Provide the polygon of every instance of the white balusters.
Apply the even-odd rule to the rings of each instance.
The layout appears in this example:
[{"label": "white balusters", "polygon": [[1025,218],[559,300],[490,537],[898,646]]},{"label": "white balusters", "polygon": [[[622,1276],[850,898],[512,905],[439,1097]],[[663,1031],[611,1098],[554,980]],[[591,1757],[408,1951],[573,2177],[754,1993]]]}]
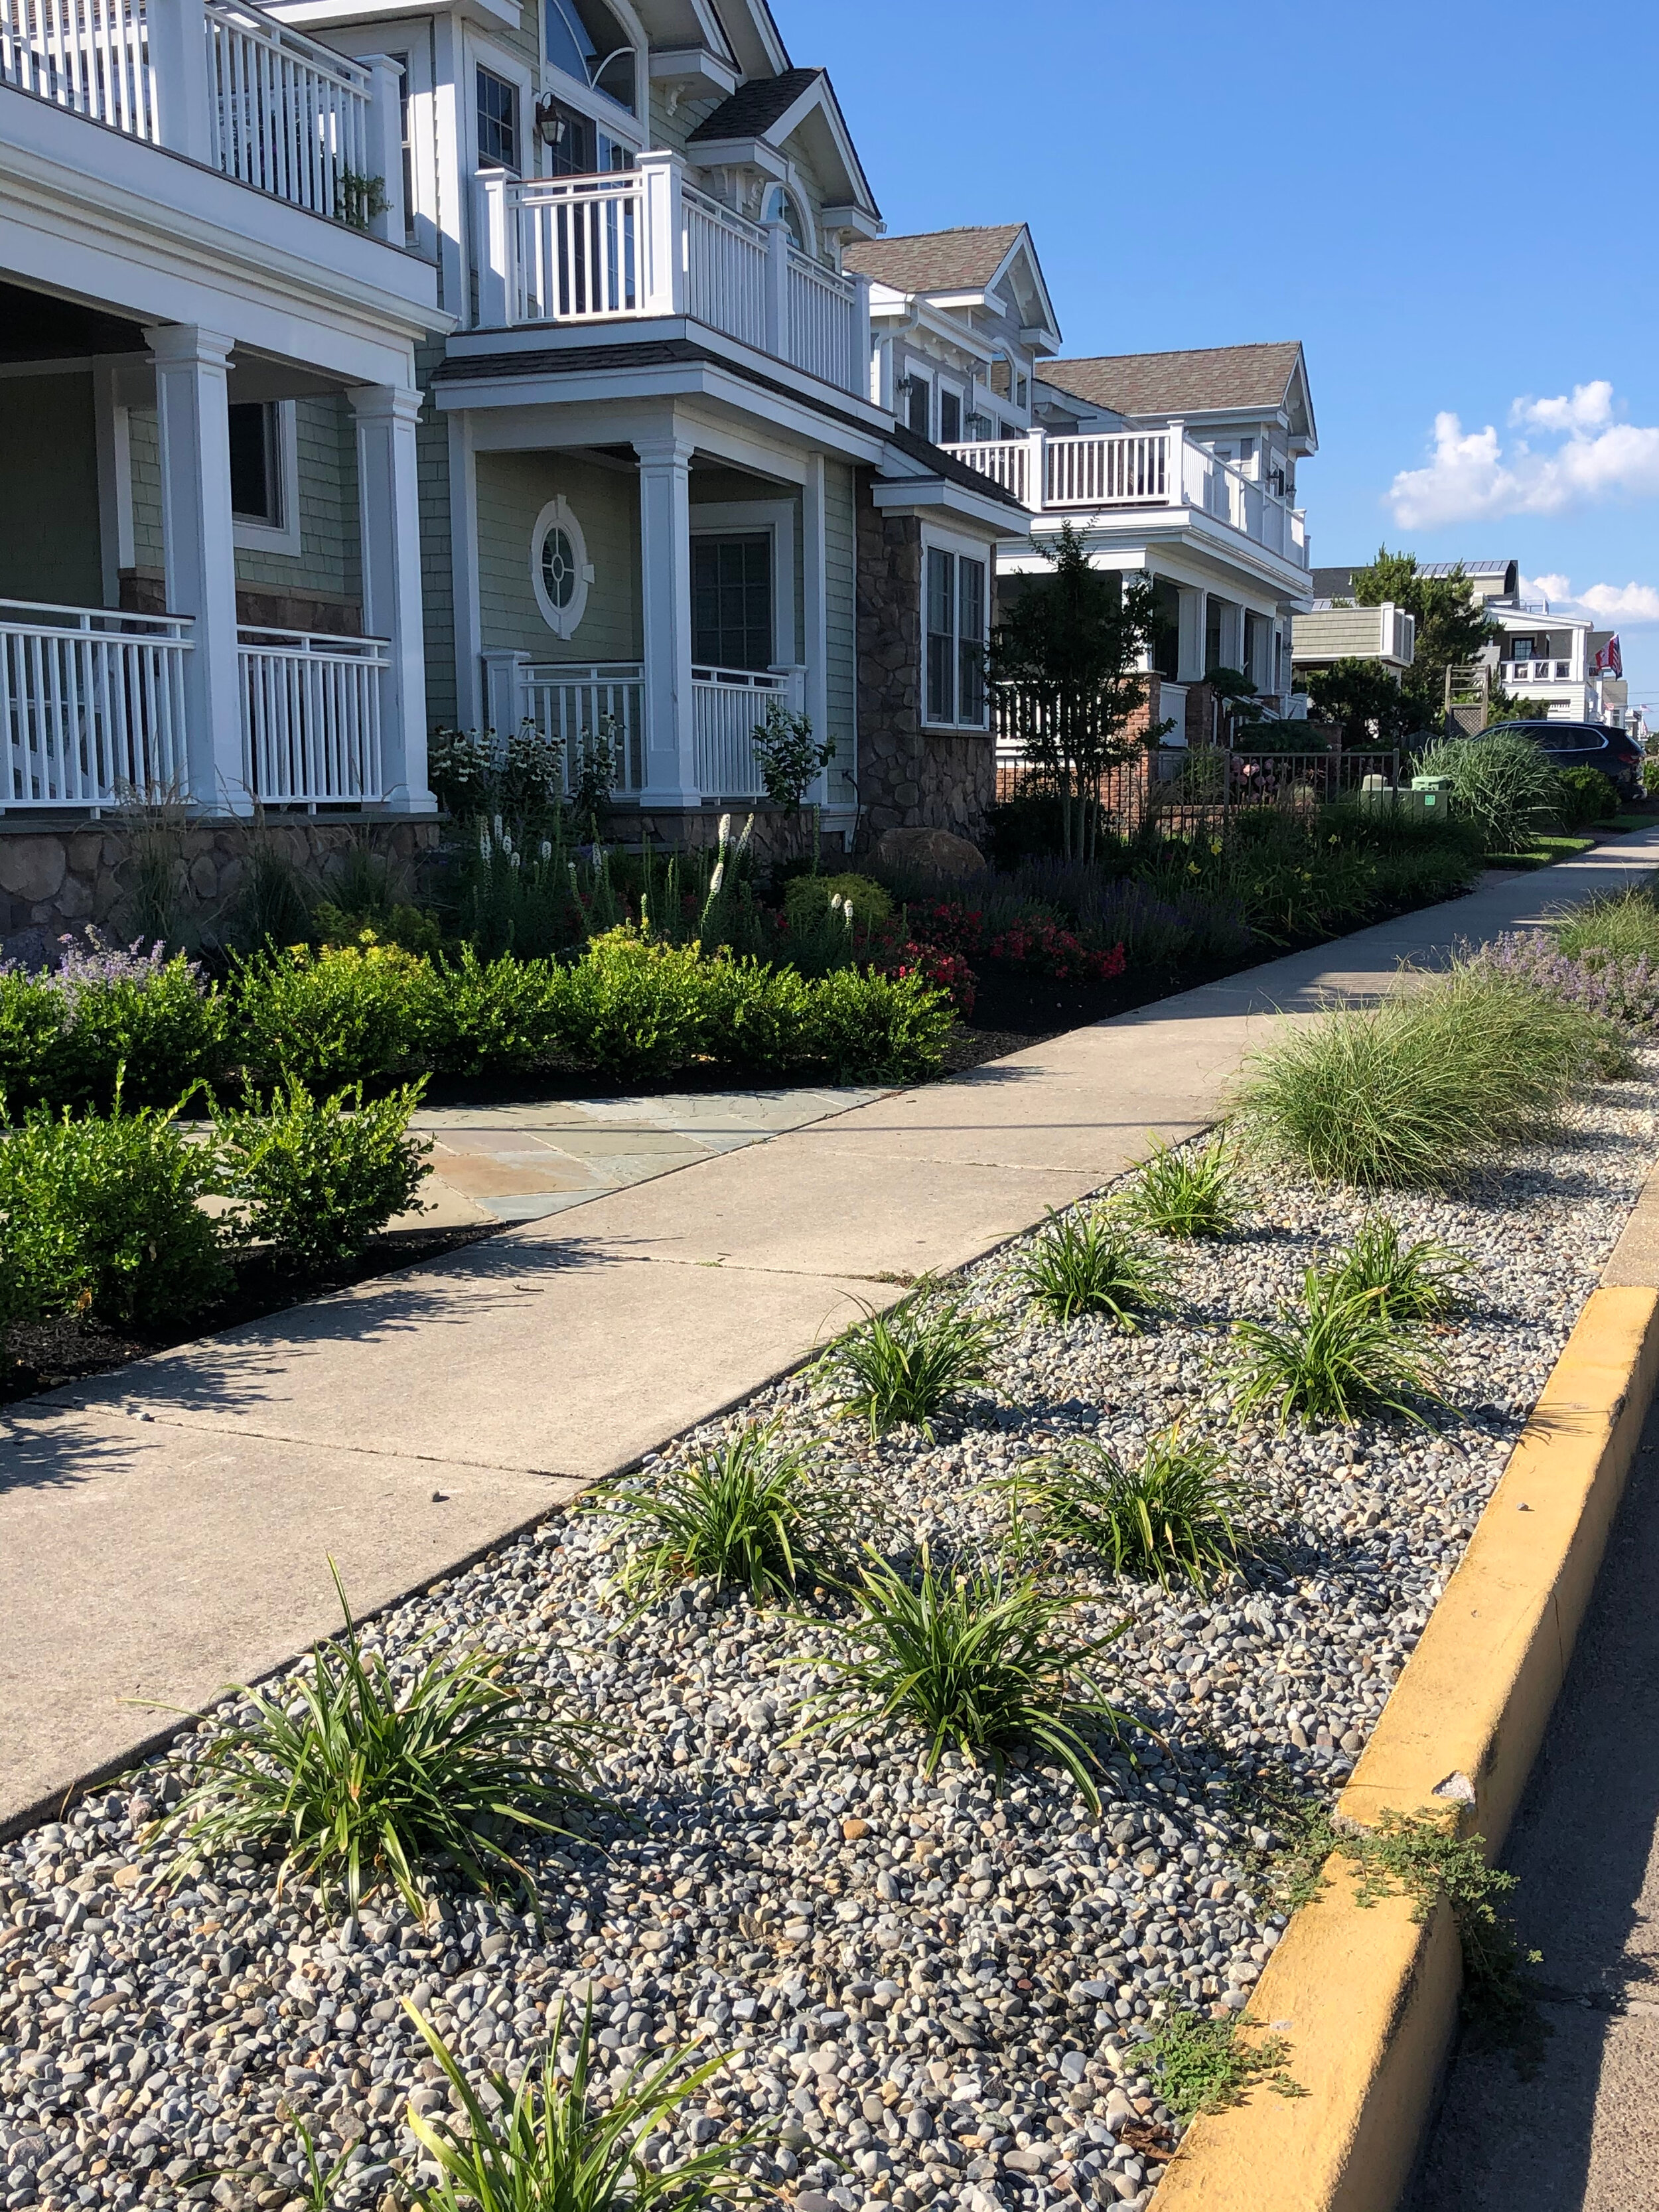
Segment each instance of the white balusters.
[{"label": "white balusters", "polygon": [[384,796],[382,708],[388,649],[385,641],[245,627],[238,632],[243,731],[243,774],[249,794],[267,805],[377,801]]},{"label": "white balusters", "polygon": [[747,672],[697,666],[693,668],[693,711],[696,783],[704,799],[740,799],[762,797],[765,791],[752,743],[755,727],[765,720],[769,704],[775,699],[791,712],[801,710],[803,682],[799,673]]},{"label": "white balusters", "polygon": [[189,620],[0,600],[0,808],[90,806],[182,795],[187,786],[184,660],[192,647]]},{"label": "white balusters", "polygon": [[0,81],[141,139],[159,143],[161,134],[143,15],[132,0],[0,0]]},{"label": "white balusters", "polygon": [[369,71],[264,15],[257,8],[207,0],[211,158],[225,173],[315,213],[367,228],[369,173]]}]

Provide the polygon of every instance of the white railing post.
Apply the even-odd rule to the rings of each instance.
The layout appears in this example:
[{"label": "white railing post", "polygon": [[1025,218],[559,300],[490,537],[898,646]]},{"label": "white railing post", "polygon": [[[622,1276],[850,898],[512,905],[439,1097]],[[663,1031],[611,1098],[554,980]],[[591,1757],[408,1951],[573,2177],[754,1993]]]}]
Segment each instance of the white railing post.
[{"label": "white railing post", "polygon": [[370,234],[401,247],[405,239],[401,108],[403,68],[388,56],[383,54],[362,58],[370,78],[367,158],[368,176],[380,178],[386,204],[383,210],[369,220]]},{"label": "white railing post", "polygon": [[1027,487],[1024,502],[1034,512],[1042,512],[1048,503],[1048,491],[1045,472],[1046,437],[1043,430],[1033,428],[1027,434]]},{"label": "white railing post", "polygon": [[1166,497],[1170,505],[1184,505],[1187,501],[1186,473],[1188,448],[1183,419],[1173,419],[1167,424]]},{"label": "white railing post", "polygon": [[532,664],[531,653],[515,650],[488,650],[481,655],[484,672],[484,706],[485,726],[502,740],[517,731],[526,716],[527,704],[525,672]]},{"label": "white railing post", "polygon": [[508,173],[500,168],[477,171],[475,179],[475,217],[477,273],[477,325],[485,328],[506,327],[516,319],[517,267],[516,240],[509,240]]},{"label": "white railing post", "polygon": [[362,760],[359,773],[363,791],[380,791],[393,811],[429,811],[435,805],[427,781],[427,724],[416,428],[422,400],[419,390],[388,385],[355,387],[350,395],[356,426],[364,626],[368,635],[387,640],[390,647],[377,732],[373,726],[363,733],[362,744],[377,749],[379,758]]},{"label": "white railing post", "polygon": [[149,58],[155,87],[160,144],[204,164],[214,160],[213,93],[210,76],[206,13],[203,0],[146,0],[146,18]]},{"label": "white railing post", "polygon": [[165,589],[168,611],[193,617],[193,647],[185,665],[187,762],[185,797],[206,811],[247,811],[251,805],[244,774],[229,454],[228,367],[232,339],[188,324],[147,326],[144,332],[155,368]]},{"label": "white railing post", "polygon": [[848,388],[862,393],[868,386],[872,344],[870,308],[872,279],[866,275],[860,273],[854,275],[854,307],[853,322],[854,359]]},{"label": "white railing post", "polygon": [[640,799],[648,805],[680,807],[697,805],[696,738],[691,691],[691,459],[695,441],[672,427],[657,438],[635,438],[634,447],[640,458],[640,597],[645,644],[645,783]]},{"label": "white railing post", "polygon": [[652,150],[641,155],[636,167],[644,184],[645,202],[643,251],[645,264],[641,285],[642,313],[654,316],[679,316],[686,313],[686,255],[682,195],[685,164],[678,154]]},{"label": "white railing post", "polygon": [[764,349],[776,360],[793,358],[790,353],[789,240],[787,226],[781,219],[775,219],[763,225],[766,239],[766,261],[764,287]]}]

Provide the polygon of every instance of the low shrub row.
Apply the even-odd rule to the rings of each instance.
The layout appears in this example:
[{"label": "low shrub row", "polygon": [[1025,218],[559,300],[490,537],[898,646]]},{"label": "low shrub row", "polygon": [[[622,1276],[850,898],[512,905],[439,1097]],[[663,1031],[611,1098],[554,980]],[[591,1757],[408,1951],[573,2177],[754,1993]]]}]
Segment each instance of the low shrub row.
[{"label": "low shrub row", "polygon": [[621,1083],[662,1079],[697,1061],[772,1074],[849,1079],[872,1076],[913,1079],[937,1073],[952,1017],[948,1000],[916,972],[888,976],[843,969],[814,979],[748,959],[703,957],[696,945],[666,945],[623,927],[596,940],[576,962],[481,960],[470,948],[438,960],[376,943],[270,952],[240,964],[224,983],[210,983],[185,959],[123,953],[71,954],[55,974],[0,974],[0,1091],[14,1115],[36,1105],[108,1107],[120,1085],[131,1104],[169,1103],[192,1080],[216,1086],[238,1077],[262,1090],[292,1079],[317,1087],[385,1080],[427,1071],[478,1076],[561,1065]]},{"label": "low shrub row", "polygon": [[112,1327],[153,1333],[193,1321],[222,1299],[231,1287],[230,1254],[265,1245],[281,1267],[312,1278],[356,1260],[375,1231],[414,1203],[431,1146],[407,1133],[421,1087],[414,1085],[366,1103],[360,1086],[319,1098],[292,1078],[268,1100],[251,1096],[240,1109],[216,1109],[210,1127],[185,1127],[169,1111],[150,1108],[101,1115],[35,1108],[0,1142],[0,1328],[75,1313]]}]

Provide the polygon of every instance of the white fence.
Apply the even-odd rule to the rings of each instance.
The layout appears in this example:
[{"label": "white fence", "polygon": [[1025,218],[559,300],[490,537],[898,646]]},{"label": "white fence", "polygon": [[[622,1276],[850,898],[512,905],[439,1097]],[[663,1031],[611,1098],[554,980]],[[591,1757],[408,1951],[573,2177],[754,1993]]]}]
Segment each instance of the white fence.
[{"label": "white fence", "polygon": [[155,87],[149,61],[144,20],[131,0],[0,0],[0,81],[141,139],[160,143]]},{"label": "white fence", "polygon": [[362,223],[370,169],[369,77],[368,70],[246,6],[211,0],[207,9],[210,126],[214,161],[222,172],[270,194],[325,216]]},{"label": "white fence", "polygon": [[192,641],[189,620],[0,600],[0,746],[4,747],[0,807],[88,807],[181,793],[187,784],[184,665]]},{"label": "white fence", "polygon": [[1159,431],[1051,435],[1039,432],[1018,439],[954,443],[945,449],[1006,489],[1034,512],[1184,505],[1210,514],[1301,568],[1309,565],[1304,516],[1267,484],[1189,441],[1178,426]]},{"label": "white fence", "polygon": [[768,673],[705,667],[693,667],[693,722],[697,788],[704,799],[759,798],[765,792],[752,742],[754,728],[763,720],[774,698],[793,712],[801,706],[801,678],[795,673]]},{"label": "white fence", "polygon": [[555,664],[522,667],[519,672],[521,708],[518,720],[529,720],[546,741],[557,749],[564,763],[567,791],[571,787],[579,763],[597,740],[609,738],[612,746],[613,791],[631,793],[639,791],[644,781],[642,670],[639,664],[575,665]]},{"label": "white fence", "polygon": [[869,351],[867,288],[862,280],[848,278],[789,246],[781,224],[756,225],[686,184],[679,156],[652,152],[632,171],[577,178],[520,179],[497,169],[477,174],[477,326],[689,318],[767,353],[843,392],[866,393]]},{"label": "white fence", "polygon": [[386,641],[243,627],[238,633],[243,728],[243,773],[248,793],[266,804],[343,804],[379,800],[383,792],[382,694],[390,655]]}]

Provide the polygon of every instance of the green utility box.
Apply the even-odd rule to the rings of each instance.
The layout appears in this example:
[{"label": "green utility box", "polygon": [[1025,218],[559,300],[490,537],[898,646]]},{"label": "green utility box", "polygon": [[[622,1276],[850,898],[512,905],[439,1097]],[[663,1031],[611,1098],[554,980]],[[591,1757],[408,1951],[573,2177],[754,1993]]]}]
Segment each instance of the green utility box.
[{"label": "green utility box", "polygon": [[1412,778],[1410,798],[1413,806],[1422,811],[1450,811],[1452,779],[1445,776],[1419,776]]}]

